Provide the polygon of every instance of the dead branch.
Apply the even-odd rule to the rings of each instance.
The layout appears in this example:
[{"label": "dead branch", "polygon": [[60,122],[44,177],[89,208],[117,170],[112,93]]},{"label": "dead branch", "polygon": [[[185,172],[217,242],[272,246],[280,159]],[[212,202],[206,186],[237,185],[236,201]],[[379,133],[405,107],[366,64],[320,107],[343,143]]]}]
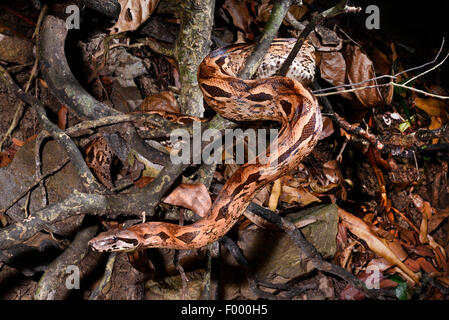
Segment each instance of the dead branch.
[{"label": "dead branch", "polygon": [[81,262],[88,250],[87,241],[97,234],[98,226],[93,225],[85,228],[78,232],[78,233],[74,240],[68,248],[49,265],[47,270],[43,275],[38,283],[38,287],[33,298],[39,300],[53,300],[56,298],[61,299],[61,296],[66,295],[70,290],[65,285],[64,279],[71,273],[67,273],[67,266],[79,266]]}]

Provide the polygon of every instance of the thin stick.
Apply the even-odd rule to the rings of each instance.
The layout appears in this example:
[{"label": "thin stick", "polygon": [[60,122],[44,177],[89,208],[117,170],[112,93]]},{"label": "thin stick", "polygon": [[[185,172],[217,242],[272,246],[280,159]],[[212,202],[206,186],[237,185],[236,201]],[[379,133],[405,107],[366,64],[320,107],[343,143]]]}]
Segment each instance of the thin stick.
[{"label": "thin stick", "polygon": [[[7,131],[2,139],[0,143],[0,152],[4,146],[3,145],[10,136],[17,126],[19,121],[22,116],[25,104],[22,100],[17,105],[15,115],[14,113],[13,119]],[[36,56],[33,67],[27,82],[24,88],[24,92],[28,92],[32,81],[35,77],[38,71],[38,61],[39,63],[38,54]],[[33,38],[39,34],[39,30],[44,16],[47,11],[48,7],[47,5],[44,5],[40,13],[37,25],[33,34]]]}]

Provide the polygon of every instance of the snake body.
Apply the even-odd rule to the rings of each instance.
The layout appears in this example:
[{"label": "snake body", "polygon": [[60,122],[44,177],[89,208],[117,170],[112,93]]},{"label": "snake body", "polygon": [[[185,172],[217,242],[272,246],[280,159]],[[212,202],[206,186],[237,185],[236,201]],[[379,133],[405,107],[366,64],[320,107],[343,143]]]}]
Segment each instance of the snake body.
[{"label": "snake body", "polygon": [[162,222],[151,222],[134,225],[126,229],[103,232],[89,242],[90,246],[97,251],[132,251],[137,249],[156,247],[178,249],[190,249],[204,246],[217,240],[227,233],[244,211],[260,188],[282,176],[288,171],[298,166],[302,159],[310,153],[316,144],[322,129],[322,120],[319,106],[315,98],[305,87],[314,77],[314,48],[305,42],[286,77],[271,76],[280,66],[294,44],[295,39],[275,39],[272,44],[258,71],[259,78],[254,80],[241,80],[237,75],[252,50],[252,45],[238,44],[218,49],[210,53],[200,64],[198,72],[198,82],[206,103],[224,117],[235,121],[270,120],[282,122],[275,149],[273,143],[266,149],[264,161],[257,161],[252,164],[244,164],[231,176],[219,193],[208,215],[192,224],[183,226]]}]

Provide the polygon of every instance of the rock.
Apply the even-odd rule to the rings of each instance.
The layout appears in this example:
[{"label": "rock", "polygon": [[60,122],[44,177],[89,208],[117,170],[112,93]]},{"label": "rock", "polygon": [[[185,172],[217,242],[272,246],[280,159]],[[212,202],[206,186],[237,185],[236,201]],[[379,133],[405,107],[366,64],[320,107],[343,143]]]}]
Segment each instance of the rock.
[{"label": "rock", "polygon": [[[283,231],[273,231],[260,229],[254,225],[239,232],[238,244],[247,258],[256,278],[265,281],[284,284],[307,274],[313,270],[313,266],[301,260],[299,249]],[[332,258],[336,251],[336,241],[338,217],[337,206],[333,205],[323,205],[290,214],[285,217],[288,221],[296,224],[304,220],[316,220],[315,222],[302,228],[302,232],[306,238],[318,251],[324,259]],[[257,298],[249,289],[245,280],[246,276],[237,271],[237,266],[232,257],[227,257],[223,272],[225,276],[232,277],[232,281],[223,283],[232,283],[233,285],[224,290],[224,299],[236,295],[236,284],[240,285],[241,294],[248,299],[253,299]]]}]

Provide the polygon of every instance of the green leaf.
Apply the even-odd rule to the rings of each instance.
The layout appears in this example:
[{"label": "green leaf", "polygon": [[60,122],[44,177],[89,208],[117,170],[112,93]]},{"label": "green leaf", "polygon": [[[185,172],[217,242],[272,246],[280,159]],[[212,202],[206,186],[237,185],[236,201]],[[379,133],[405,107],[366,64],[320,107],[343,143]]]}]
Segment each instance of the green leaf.
[{"label": "green leaf", "polygon": [[411,299],[411,293],[410,289],[407,284],[400,276],[396,275],[392,275],[387,278],[387,279],[391,280],[397,283],[398,283],[398,285],[395,289],[395,293],[396,297],[400,300],[407,300]]},{"label": "green leaf", "polygon": [[[408,89],[400,87],[394,87],[394,91],[395,93],[400,95],[401,94],[407,91]],[[413,87],[415,81],[413,81],[409,83],[406,85],[409,87]],[[399,84],[403,84],[409,80],[407,79],[405,79],[403,80],[397,83]]]}]

